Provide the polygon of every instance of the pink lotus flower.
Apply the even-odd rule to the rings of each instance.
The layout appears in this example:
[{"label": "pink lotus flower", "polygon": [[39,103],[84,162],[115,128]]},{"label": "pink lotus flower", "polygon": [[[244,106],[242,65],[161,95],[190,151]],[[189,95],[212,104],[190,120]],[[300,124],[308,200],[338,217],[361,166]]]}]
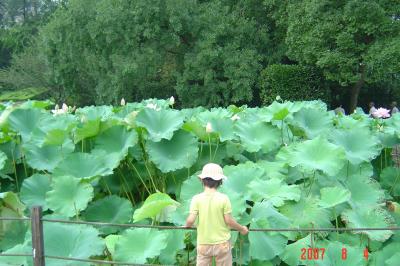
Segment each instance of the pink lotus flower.
[{"label": "pink lotus flower", "polygon": [[391,112],[387,109],[383,108],[379,108],[374,112],[372,113],[373,117],[378,118],[386,118],[390,117],[390,113],[388,112]]}]

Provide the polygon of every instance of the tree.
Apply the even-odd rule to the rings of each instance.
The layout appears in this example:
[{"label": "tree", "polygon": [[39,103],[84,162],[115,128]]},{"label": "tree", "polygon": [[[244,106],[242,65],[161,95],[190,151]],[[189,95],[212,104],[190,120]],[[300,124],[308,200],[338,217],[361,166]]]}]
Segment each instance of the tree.
[{"label": "tree", "polygon": [[[398,70],[400,58],[399,48],[400,20],[400,3],[386,0],[341,0],[337,1],[323,0],[300,0],[291,2],[288,6],[288,27],[286,41],[289,57],[302,63],[315,65],[322,69],[327,79],[336,81],[345,86],[351,86],[350,112],[356,108],[360,90],[366,82],[372,82],[387,78],[388,73]],[[390,58],[390,62],[384,63],[384,60]]]}]

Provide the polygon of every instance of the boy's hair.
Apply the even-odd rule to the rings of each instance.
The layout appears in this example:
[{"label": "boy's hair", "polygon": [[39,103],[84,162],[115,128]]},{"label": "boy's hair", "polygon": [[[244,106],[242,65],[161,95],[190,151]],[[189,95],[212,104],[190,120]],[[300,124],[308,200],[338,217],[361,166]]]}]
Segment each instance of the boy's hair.
[{"label": "boy's hair", "polygon": [[203,178],[202,181],[203,185],[210,188],[217,188],[222,184],[222,180],[215,180],[209,177],[205,177],[207,178]]}]

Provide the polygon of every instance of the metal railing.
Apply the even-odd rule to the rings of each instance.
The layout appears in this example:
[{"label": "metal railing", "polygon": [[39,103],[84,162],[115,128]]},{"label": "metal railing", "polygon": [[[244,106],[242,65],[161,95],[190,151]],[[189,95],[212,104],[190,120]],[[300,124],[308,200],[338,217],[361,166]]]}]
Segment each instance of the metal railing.
[{"label": "metal railing", "polygon": [[[32,257],[35,266],[45,266],[45,258],[52,259],[85,262],[100,264],[122,265],[135,266],[150,266],[155,264],[140,264],[125,262],[79,258],[57,256],[45,254],[44,243],[43,222],[54,223],[81,224],[96,226],[112,226],[128,228],[151,228],[163,230],[196,230],[196,228],[190,228],[179,226],[146,225],[130,224],[123,224],[99,222],[73,221],[54,219],[46,219],[42,218],[42,209],[40,206],[32,207],[31,218],[14,218],[0,217],[0,221],[31,221],[32,239],[32,254],[10,254],[0,253],[0,256],[21,257]],[[400,231],[400,227],[348,228],[313,228],[250,228],[249,231],[256,232],[308,232],[312,234],[316,232],[335,232],[358,231],[381,231],[385,230],[396,231]]]}]

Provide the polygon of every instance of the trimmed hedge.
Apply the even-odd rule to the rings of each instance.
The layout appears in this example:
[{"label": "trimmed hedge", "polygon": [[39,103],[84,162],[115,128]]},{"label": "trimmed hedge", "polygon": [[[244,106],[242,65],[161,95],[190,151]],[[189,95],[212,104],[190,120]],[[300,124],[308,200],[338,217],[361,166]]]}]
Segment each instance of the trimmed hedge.
[{"label": "trimmed hedge", "polygon": [[327,88],[323,86],[324,81],[322,75],[315,69],[300,65],[291,65],[275,64],[267,67],[261,72],[260,81],[260,98],[263,105],[267,105],[273,102],[278,95],[284,100],[294,101],[301,100],[314,100],[319,99],[327,103],[330,101],[329,92]]}]

